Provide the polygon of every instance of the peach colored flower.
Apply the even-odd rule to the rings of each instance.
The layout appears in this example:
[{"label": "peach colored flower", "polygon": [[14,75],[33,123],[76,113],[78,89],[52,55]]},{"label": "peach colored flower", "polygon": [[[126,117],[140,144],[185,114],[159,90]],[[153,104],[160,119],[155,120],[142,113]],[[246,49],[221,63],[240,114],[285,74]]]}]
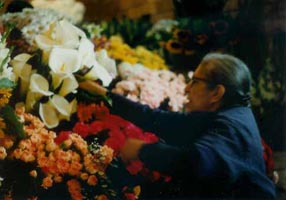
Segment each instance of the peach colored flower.
[{"label": "peach colored flower", "polygon": [[89,176],[88,173],[82,173],[81,172],[80,177],[82,180],[87,180]]},{"label": "peach colored flower", "polygon": [[102,194],[100,196],[99,194],[96,198],[96,200],[108,200],[108,197],[106,195]]},{"label": "peach colored flower", "polygon": [[44,178],[42,182],[42,185],[41,186],[46,189],[47,189],[53,185],[53,181],[51,177],[52,176],[48,176]]},{"label": "peach colored flower", "polygon": [[6,148],[6,149],[10,149],[13,145],[14,143],[13,139],[9,136],[5,136],[4,138],[0,138],[0,146],[2,146]]},{"label": "peach colored flower", "polygon": [[92,175],[88,177],[87,183],[90,185],[95,186],[97,183],[97,177],[94,175]]},{"label": "peach colored flower", "polygon": [[55,176],[54,179],[55,182],[58,183],[62,182],[63,180],[62,176]]},{"label": "peach colored flower", "polygon": [[31,170],[29,173],[30,176],[36,178],[37,176],[37,171],[35,170]]},{"label": "peach colored flower", "polygon": [[73,179],[72,179],[68,181],[67,182],[68,188],[70,195],[71,193],[71,198],[74,200],[81,200],[83,199],[83,195],[81,193],[81,188],[80,184],[77,180]]},{"label": "peach colored flower", "polygon": [[31,152],[24,150],[22,154],[20,159],[25,162],[31,162],[35,161],[36,158],[35,157],[32,153],[33,152]]},{"label": "peach colored flower", "polygon": [[2,146],[0,146],[0,160],[4,160],[7,156],[7,154],[6,149]]}]

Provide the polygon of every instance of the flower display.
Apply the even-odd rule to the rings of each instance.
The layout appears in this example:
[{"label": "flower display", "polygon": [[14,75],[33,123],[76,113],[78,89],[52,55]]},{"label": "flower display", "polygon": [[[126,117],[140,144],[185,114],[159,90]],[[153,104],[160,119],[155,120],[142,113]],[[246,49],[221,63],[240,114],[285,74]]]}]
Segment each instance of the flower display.
[{"label": "flower display", "polygon": [[186,85],[186,81],[185,77],[181,74],[176,74],[168,70],[158,70],[154,71],[147,68],[140,64],[132,65],[128,63],[122,63],[118,66],[118,70],[122,80],[116,83],[115,87],[113,90],[113,92],[123,95],[132,100],[140,103],[149,105],[152,108],[159,108],[167,99],[168,103],[166,109],[173,111],[182,111],[184,105],[187,101],[184,90]]},{"label": "flower display", "polygon": [[[115,61],[108,57],[104,50],[95,53],[93,43],[88,39],[83,31],[65,20],[61,20],[51,25],[48,31],[35,37],[35,42],[41,51],[40,64],[41,68],[32,69],[38,66],[32,66],[26,62],[34,55],[22,54],[17,56],[10,62],[15,69],[16,79],[22,83],[20,90],[23,94],[27,93],[25,101],[27,110],[31,111],[38,107],[38,113],[48,128],[53,128],[58,126],[61,120],[69,120],[72,113],[76,111],[77,102],[74,94],[77,92],[78,84],[77,78],[102,81],[104,86],[108,86],[116,74],[116,70]],[[70,99],[66,99],[68,95]]]},{"label": "flower display", "polygon": [[58,11],[58,12],[63,14],[71,18],[73,23],[80,23],[83,19],[83,18],[85,11],[85,7],[83,3],[78,1],[72,0],[51,1],[42,0],[32,0],[31,3],[34,8],[46,8]]},{"label": "flower display", "polygon": [[[36,8],[32,9],[30,8],[26,8],[21,12],[11,13],[7,13],[0,16],[0,21],[1,21],[5,24],[12,23],[10,24],[15,24],[16,28],[20,30],[22,35],[24,38],[24,40],[31,46],[28,48],[32,48],[34,51],[36,47],[35,38],[38,34],[41,34],[49,29],[50,25],[57,21],[63,20],[64,19],[70,22],[72,22],[72,20],[67,16],[54,10],[42,8]],[[25,49],[26,51],[29,49]],[[20,39],[23,40],[23,38]],[[19,42],[21,41],[16,41]]]},{"label": "flower display", "polygon": [[[148,143],[153,143],[158,141],[159,139],[157,136],[149,132],[145,132],[141,129],[132,123],[118,116],[114,115],[110,113],[108,108],[102,103],[100,104],[79,104],[77,114],[79,121],[74,124],[73,131],[78,133],[84,138],[100,138],[104,137],[103,144],[113,149],[113,156],[117,157],[127,138],[134,138],[143,140]],[[153,172],[147,169],[144,165],[140,160],[136,160],[129,163],[126,167],[127,171],[132,175],[142,174],[153,180],[158,180],[162,178],[164,180],[169,181],[170,177],[161,174],[155,171]]]},{"label": "flower display", "polygon": [[[117,36],[111,36],[108,41],[106,41],[105,49],[107,50],[109,56],[121,62],[127,62],[131,64],[135,64],[138,63],[142,64],[151,69],[156,70],[164,69],[168,69],[167,65],[166,65],[164,60],[160,55],[153,52],[149,50],[142,46],[138,46],[134,49],[124,42],[121,37]],[[98,43],[102,40],[94,40],[94,42],[99,42],[94,45],[98,46]]]},{"label": "flower display", "polygon": [[[93,143],[90,146],[81,136],[76,133],[72,132],[65,133],[64,138],[61,133],[58,137],[55,132],[47,130],[39,118],[25,112],[25,109],[21,106],[17,106],[16,111],[19,118],[24,125],[24,137],[20,138],[5,135],[1,138],[0,159],[9,161],[12,163],[22,163],[28,166],[26,177],[31,177],[32,182],[40,182],[39,188],[35,188],[34,194],[29,193],[30,197],[41,195],[41,191],[45,191],[61,183],[66,183],[71,199],[83,199],[86,194],[83,187],[94,187],[93,195],[101,195],[96,192],[96,186],[99,182],[99,179],[106,179],[105,170],[112,160],[113,156],[113,150],[109,147],[105,145],[103,146]],[[17,195],[17,186],[6,185],[11,181],[9,176],[9,169],[6,169],[4,174],[2,174],[2,185],[1,190],[9,189],[5,195],[9,196]]]}]

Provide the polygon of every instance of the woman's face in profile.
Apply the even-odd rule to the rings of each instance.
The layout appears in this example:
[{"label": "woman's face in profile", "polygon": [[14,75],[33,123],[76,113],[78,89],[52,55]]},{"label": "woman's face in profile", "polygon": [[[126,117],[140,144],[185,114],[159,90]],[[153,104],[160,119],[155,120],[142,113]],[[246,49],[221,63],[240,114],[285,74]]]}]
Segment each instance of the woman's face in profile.
[{"label": "woman's face in profile", "polygon": [[212,111],[213,109],[213,105],[211,102],[212,95],[212,91],[213,90],[208,87],[209,81],[205,75],[203,68],[202,68],[200,64],[195,71],[190,81],[187,85],[185,89],[186,95],[187,95],[188,103],[185,104],[185,108],[186,112],[199,111]]}]

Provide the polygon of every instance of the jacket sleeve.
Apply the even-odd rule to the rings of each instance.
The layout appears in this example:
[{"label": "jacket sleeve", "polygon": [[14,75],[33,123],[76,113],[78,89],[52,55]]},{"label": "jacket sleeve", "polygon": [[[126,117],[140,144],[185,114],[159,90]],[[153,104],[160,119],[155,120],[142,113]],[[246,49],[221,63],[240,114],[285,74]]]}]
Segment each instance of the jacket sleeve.
[{"label": "jacket sleeve", "polygon": [[139,154],[139,158],[145,163],[147,167],[153,170],[157,170],[163,173],[177,177],[190,177],[198,179],[205,178],[211,178],[215,176],[225,177],[226,180],[236,179],[240,170],[245,168],[246,166],[243,159],[239,145],[232,140],[224,132],[227,130],[220,130],[219,134],[216,130],[210,130],[188,147],[184,148],[171,146],[163,143],[149,144],[144,145]]},{"label": "jacket sleeve", "polygon": [[173,112],[165,111],[157,109],[151,109],[149,106],[134,102],[122,96],[117,94],[109,93],[109,97],[111,97],[112,101],[112,105],[111,112],[120,116],[132,122],[138,126],[146,131],[152,132],[164,140],[169,144],[184,145],[186,140],[193,141],[197,138],[198,134],[202,132],[208,125],[212,117],[213,113],[207,112],[197,112],[189,113]]}]

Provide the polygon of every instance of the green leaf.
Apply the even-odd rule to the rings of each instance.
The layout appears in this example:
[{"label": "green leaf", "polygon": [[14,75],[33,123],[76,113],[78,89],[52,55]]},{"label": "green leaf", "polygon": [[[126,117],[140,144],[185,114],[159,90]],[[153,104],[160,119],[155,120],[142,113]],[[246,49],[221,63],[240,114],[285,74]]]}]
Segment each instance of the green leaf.
[{"label": "green leaf", "polygon": [[111,98],[93,93],[83,90],[79,89],[77,93],[77,99],[79,102],[92,103],[98,103],[102,101],[106,103],[110,106],[112,106],[112,102]]},{"label": "green leaf", "polygon": [[7,78],[4,78],[0,79],[0,89],[6,88],[4,89],[9,88],[14,88],[16,86],[15,83]]},{"label": "green leaf", "polygon": [[14,135],[21,139],[25,138],[25,134],[23,128],[23,124],[19,121],[19,117],[15,114],[14,110],[11,106],[7,105],[0,110],[1,115],[5,122],[6,126],[5,133],[9,134]]},{"label": "green leaf", "polygon": [[4,5],[4,2],[1,0],[0,3],[0,7],[1,9]]}]

